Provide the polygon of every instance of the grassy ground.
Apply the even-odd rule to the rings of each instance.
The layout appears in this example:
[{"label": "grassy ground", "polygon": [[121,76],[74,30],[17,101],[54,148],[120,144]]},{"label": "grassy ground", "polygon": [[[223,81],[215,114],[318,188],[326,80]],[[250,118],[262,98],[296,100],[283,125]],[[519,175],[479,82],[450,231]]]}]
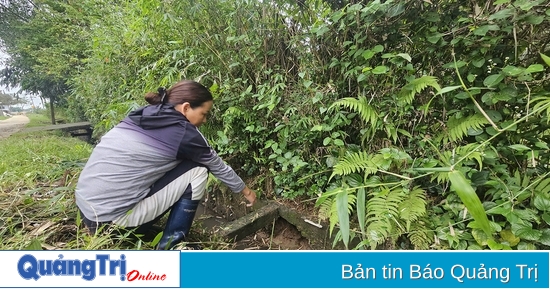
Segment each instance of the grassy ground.
[{"label": "grassy ground", "polygon": [[28,114],[25,116],[29,117],[30,121],[27,125],[26,127],[33,127],[40,126],[51,125],[51,121],[49,117],[47,115],[43,114]]},{"label": "grassy ground", "polygon": [[[153,243],[114,234],[89,235],[79,224],[80,220],[77,216],[77,210],[74,200],[74,191],[79,174],[92,150],[92,146],[76,138],[67,137],[58,132],[43,132],[39,133],[17,133],[0,141],[0,241],[0,250],[80,249],[86,250],[107,249],[153,249]],[[207,249],[220,249],[227,248],[228,244],[215,240],[208,236],[200,235],[200,228],[193,228],[196,238],[209,241],[205,243]],[[46,115],[30,115],[30,126],[49,125],[50,123]]]}]

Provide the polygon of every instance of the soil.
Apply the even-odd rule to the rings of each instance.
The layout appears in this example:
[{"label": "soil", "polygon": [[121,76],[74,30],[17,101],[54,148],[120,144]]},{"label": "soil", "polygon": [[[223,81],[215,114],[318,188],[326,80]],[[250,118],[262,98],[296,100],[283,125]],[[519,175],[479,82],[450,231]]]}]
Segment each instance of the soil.
[{"label": "soil", "polygon": [[19,131],[28,123],[29,123],[29,118],[23,115],[16,115],[9,118],[10,119],[2,120],[0,122],[0,140],[8,137],[14,133],[15,133]]},{"label": "soil", "polygon": [[[312,249],[307,238],[303,237],[298,228],[280,216],[279,218],[269,225],[248,236],[243,239],[238,241],[230,246],[235,250],[310,250]],[[243,197],[239,194],[217,190],[214,192],[210,192],[201,205],[202,209],[198,211],[200,219],[211,217],[207,220],[203,220],[204,224],[209,227],[222,226],[226,222],[230,222],[242,217],[247,214],[252,212],[251,208],[246,207],[246,203]],[[317,215],[313,207],[313,203],[295,201],[293,200],[276,200],[281,205],[294,210],[303,218],[311,220],[317,220]]]},{"label": "soil", "polygon": [[310,250],[309,241],[303,237],[296,227],[282,218],[278,218],[273,224],[272,228],[265,228],[256,232],[255,234],[247,237],[237,242],[235,246],[235,250]]}]

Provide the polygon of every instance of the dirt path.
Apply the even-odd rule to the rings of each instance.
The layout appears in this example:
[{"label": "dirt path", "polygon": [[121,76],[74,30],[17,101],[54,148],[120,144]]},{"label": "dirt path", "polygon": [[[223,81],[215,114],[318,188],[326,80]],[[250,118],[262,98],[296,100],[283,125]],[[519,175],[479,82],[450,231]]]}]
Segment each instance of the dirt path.
[{"label": "dirt path", "polygon": [[17,115],[5,120],[1,120],[0,123],[0,140],[8,137],[12,134],[19,131],[20,130],[29,122],[29,118],[23,115]]}]

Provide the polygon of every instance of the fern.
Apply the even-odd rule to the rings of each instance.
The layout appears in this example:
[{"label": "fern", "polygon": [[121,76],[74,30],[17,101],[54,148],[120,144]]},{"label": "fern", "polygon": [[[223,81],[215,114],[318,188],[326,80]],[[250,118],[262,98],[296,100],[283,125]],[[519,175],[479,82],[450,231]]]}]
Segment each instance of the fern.
[{"label": "fern", "polygon": [[416,187],[406,195],[404,199],[399,205],[400,218],[406,222],[406,230],[410,232],[411,223],[416,222],[421,216],[425,215],[426,211],[426,195],[424,190],[418,187]]},{"label": "fern", "polygon": [[379,192],[371,193],[371,197],[367,203],[367,211],[366,222],[368,225],[366,230],[367,232],[367,238],[369,239],[372,249],[375,249],[377,245],[381,244],[387,239],[394,229],[393,223],[394,224],[399,216],[399,204],[402,202],[404,195],[401,189],[391,190],[385,189]]},{"label": "fern", "polygon": [[333,205],[333,198],[326,198],[320,205],[319,203],[318,216],[320,220],[325,220],[329,218],[330,218],[332,203]]},{"label": "fern", "polygon": [[414,99],[415,95],[423,90],[428,87],[434,87],[437,91],[441,90],[440,86],[439,86],[435,77],[431,76],[423,76],[413,80],[406,85],[402,88],[399,94],[399,100],[398,98],[399,103],[411,104]]},{"label": "fern", "polygon": [[331,201],[331,206],[329,218],[329,235],[332,236],[332,233],[335,226],[338,223],[339,219],[337,208],[336,198],[332,198]]},{"label": "fern", "polygon": [[465,118],[456,119],[458,118],[453,117],[448,121],[447,125],[448,129],[444,134],[439,137],[445,143],[452,141],[462,140],[464,136],[468,135],[468,129],[478,130],[482,129],[484,125],[488,123],[488,121],[482,114],[476,114]]},{"label": "fern", "polygon": [[451,151],[445,151],[440,154],[441,160],[445,166],[450,166],[457,163],[456,162],[460,159],[465,156],[464,161],[468,161],[475,160],[479,165],[479,170],[481,170],[483,165],[483,159],[481,151],[474,151],[477,149],[479,150],[479,147],[477,143],[471,143],[465,145],[456,147]]},{"label": "fern", "polygon": [[[479,170],[481,171],[483,164],[483,156],[482,152],[478,151],[474,151],[474,149],[479,149],[479,148],[477,143],[471,143],[466,145],[457,147],[450,151],[445,151],[440,154],[442,160],[445,166],[455,165],[458,160],[465,156],[464,161],[476,161],[479,166]],[[449,181],[448,172],[444,171],[445,172],[437,172],[432,175],[431,181],[436,180],[438,184],[444,183]]]},{"label": "fern", "polygon": [[[366,233],[363,242],[370,245],[372,249],[389,240],[395,241],[400,235],[407,234],[414,245],[419,248],[424,248],[427,243],[426,238],[433,238],[428,233],[414,232],[420,231],[420,227],[417,227],[419,221],[425,220],[426,214],[426,198],[425,191],[419,187],[413,188],[410,192],[400,187],[391,190],[383,186],[380,190],[376,190],[369,193],[366,205],[366,212],[365,221]],[[324,198],[319,204],[319,218],[323,220],[329,219],[329,230],[331,237],[334,229],[339,222],[338,210],[336,199],[337,192],[346,188],[340,188],[335,191],[333,190],[326,192],[330,195]],[[357,195],[350,193],[348,196],[348,215],[352,213],[357,203]],[[377,184],[380,180],[375,176],[370,178],[365,184],[373,182]],[[336,238],[342,238],[342,234],[337,234]]]},{"label": "fern", "polygon": [[362,120],[366,123],[370,123],[373,128],[374,128],[378,119],[378,114],[374,108],[369,104],[365,96],[359,96],[359,98],[355,98],[349,97],[341,99],[333,103],[329,108],[330,109],[339,108],[343,107],[349,109],[353,112],[358,113]]},{"label": "fern", "polygon": [[434,238],[434,233],[432,230],[428,230],[429,226],[428,217],[424,215],[411,225],[411,229],[407,235],[409,239],[414,246],[418,250],[427,250],[433,242]]},{"label": "fern", "polygon": [[[331,236],[335,225],[339,223],[338,213],[337,208],[335,195],[325,199],[319,206],[318,215],[321,220],[329,219],[329,232]],[[357,198],[355,194],[348,194],[348,216],[352,211],[355,206]]]},{"label": "fern", "polygon": [[357,172],[364,171],[366,175],[373,174],[377,172],[377,168],[373,161],[371,156],[366,152],[355,152],[348,155],[339,160],[337,164],[334,166],[333,171],[332,177],[335,175],[348,175]]}]

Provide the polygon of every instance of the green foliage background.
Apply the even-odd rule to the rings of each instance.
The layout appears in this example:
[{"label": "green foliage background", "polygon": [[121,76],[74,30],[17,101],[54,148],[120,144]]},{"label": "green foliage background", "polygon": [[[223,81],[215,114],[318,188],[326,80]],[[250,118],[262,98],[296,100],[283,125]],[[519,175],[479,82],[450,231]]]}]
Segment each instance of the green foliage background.
[{"label": "green foliage background", "polygon": [[[315,200],[321,218],[327,218],[337,237],[351,248],[490,249],[541,249],[550,247],[549,125],[550,5],[544,0],[447,1],[283,1],[210,0],[178,1],[141,0],[133,1],[40,1],[25,16],[26,20],[6,16],[0,34],[3,45],[11,56],[2,75],[4,82],[36,83],[38,79],[59,83],[58,102],[75,119],[86,119],[94,122],[96,138],[118,123],[129,111],[144,104],[144,93],[183,79],[195,79],[208,86],[215,95],[215,108],[204,132],[223,158],[267,196]],[[3,16],[21,3],[15,1],[0,8]],[[43,87],[23,86],[47,93]],[[40,33],[44,40],[28,37]],[[38,30],[40,24],[52,29]]]}]

